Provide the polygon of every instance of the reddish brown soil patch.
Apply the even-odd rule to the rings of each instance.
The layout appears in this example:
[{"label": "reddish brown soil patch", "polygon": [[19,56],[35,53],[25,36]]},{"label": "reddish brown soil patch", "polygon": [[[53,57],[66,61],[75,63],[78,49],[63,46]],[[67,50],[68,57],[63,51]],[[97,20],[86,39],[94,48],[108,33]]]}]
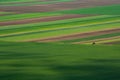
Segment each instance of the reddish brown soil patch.
[{"label": "reddish brown soil patch", "polygon": [[33,42],[51,42],[65,40],[74,39],[81,38],[85,38],[86,37],[99,35],[112,33],[119,32],[120,32],[120,28],[116,29],[113,29],[100,31],[90,32],[84,33],[80,33],[71,35],[61,36],[48,38],[43,39],[31,40]]},{"label": "reddish brown soil patch", "polygon": [[22,12],[45,12],[52,11],[63,10],[77,8],[94,7],[93,6],[109,5],[114,4],[120,4],[120,0],[79,0],[75,1],[65,2],[61,2],[54,4],[45,4],[43,5],[39,4],[41,5],[27,6],[0,6],[0,9],[4,11],[10,11],[17,12],[15,11]]},{"label": "reddish brown soil patch", "polygon": [[31,23],[44,22],[52,21],[59,20],[68,19],[75,18],[86,17],[91,15],[76,15],[72,14],[74,15],[70,14],[70,15],[66,15],[54,16],[49,17],[37,18],[28,19],[22,20],[12,21],[0,22],[0,26],[13,25],[24,24]]}]

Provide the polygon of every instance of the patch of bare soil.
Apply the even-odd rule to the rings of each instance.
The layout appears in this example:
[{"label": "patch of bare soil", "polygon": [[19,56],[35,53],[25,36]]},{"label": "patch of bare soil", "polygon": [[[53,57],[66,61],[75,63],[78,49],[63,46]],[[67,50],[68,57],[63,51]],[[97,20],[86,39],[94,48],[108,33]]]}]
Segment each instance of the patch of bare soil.
[{"label": "patch of bare soil", "polygon": [[0,10],[6,11],[17,12],[15,11],[20,12],[47,12],[51,11],[66,10],[76,8],[82,8],[91,7],[98,6],[107,5],[116,4],[120,4],[120,0],[74,0],[76,1],[65,2],[61,2],[53,4],[44,4],[29,6],[0,6]]}]

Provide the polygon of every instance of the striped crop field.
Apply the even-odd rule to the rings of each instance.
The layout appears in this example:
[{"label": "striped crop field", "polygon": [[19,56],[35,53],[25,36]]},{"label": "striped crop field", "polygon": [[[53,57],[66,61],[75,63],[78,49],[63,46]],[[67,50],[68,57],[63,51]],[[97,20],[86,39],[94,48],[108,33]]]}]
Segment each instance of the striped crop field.
[{"label": "striped crop field", "polygon": [[[57,41],[66,40],[66,38],[62,38],[64,39],[61,38],[65,36],[67,37],[71,35],[87,33],[96,32],[96,33],[100,31],[115,29],[119,29],[120,23],[120,16],[118,15],[100,15],[98,16],[92,16],[80,18],[67,19],[61,20],[53,21],[38,23],[39,22],[35,23],[23,24],[17,25],[13,25],[1,26],[0,29],[0,40],[9,41],[38,41],[36,42],[40,41],[44,42],[48,41],[53,42],[54,40],[54,38],[58,38]],[[76,38],[82,37],[80,36],[78,37],[79,36],[74,37],[73,35],[73,39]],[[71,39],[72,39],[72,37],[68,38]],[[31,15],[30,17],[32,17]],[[15,19],[17,19],[16,17]],[[81,36],[84,36],[85,37],[84,35]],[[87,37],[87,35],[85,36]],[[106,33],[107,35],[107,32]],[[56,39],[55,40],[56,42]]]},{"label": "striped crop field", "polygon": [[0,0],[0,61],[0,80],[120,80],[120,22],[120,0]]},{"label": "striped crop field", "polygon": [[[86,8],[87,7],[78,9],[64,10],[61,11],[62,7],[60,10],[40,12],[35,12],[33,11],[28,13],[24,12],[24,14],[20,9],[19,14],[1,16],[0,23],[0,40],[3,41],[17,41],[22,42],[26,41],[39,42],[48,42],[63,43],[67,43],[68,40],[68,43],[72,41],[77,41],[76,43],[83,43],[79,41],[84,40],[88,38],[104,35],[108,34],[110,30],[110,34],[114,34],[115,32],[114,30],[118,30],[116,33],[119,32],[120,21],[119,8],[119,4],[111,4],[113,5],[103,6],[90,7]],[[97,42],[95,37],[94,39],[92,38],[93,40],[90,40],[91,44],[95,39],[95,42]],[[64,4],[68,4],[67,2],[63,2]],[[1,12],[1,14],[4,14],[4,12]],[[61,3],[59,2],[59,4],[63,4]],[[7,10],[3,8],[5,11]],[[12,2],[11,0],[10,4]],[[13,11],[11,9],[12,13]],[[104,32],[104,34],[101,33]],[[95,32],[96,34],[96,35],[94,34]],[[44,2],[46,1],[41,1]],[[7,4],[9,3],[8,1]],[[116,36],[111,36],[114,37]],[[82,41],[85,42],[87,41]],[[56,1],[58,0],[54,0]],[[22,2],[21,0],[20,2]],[[76,2],[75,0],[74,2]],[[52,5],[54,5],[53,3]],[[110,11],[111,9],[111,13]],[[9,12],[6,13],[9,13],[10,11]],[[18,2],[19,4],[19,1]],[[112,31],[113,30],[113,33]]]}]

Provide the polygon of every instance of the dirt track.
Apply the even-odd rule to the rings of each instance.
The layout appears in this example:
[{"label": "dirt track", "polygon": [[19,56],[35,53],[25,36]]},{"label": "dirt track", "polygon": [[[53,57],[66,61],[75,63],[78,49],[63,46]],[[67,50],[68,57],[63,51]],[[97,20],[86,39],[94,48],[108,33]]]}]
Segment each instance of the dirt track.
[{"label": "dirt track", "polygon": [[75,8],[80,8],[91,7],[96,6],[107,5],[116,4],[120,4],[120,0],[78,0],[76,1],[64,2],[53,4],[48,4],[40,5],[26,6],[0,6],[0,10],[14,12],[18,11],[16,12],[46,12],[50,11],[65,10]]},{"label": "dirt track", "polygon": [[112,33],[119,32],[120,32],[120,28],[116,29],[113,29],[100,31],[91,32],[83,33],[75,34],[63,36],[54,37],[42,39],[30,40],[28,41],[37,42],[51,42],[65,40],[74,39],[81,38],[85,38],[86,37],[99,35]]},{"label": "dirt track", "polygon": [[0,26],[14,25],[23,24],[31,23],[44,22],[52,21],[59,20],[69,19],[73,18],[77,18],[91,16],[89,15],[76,15],[72,14],[74,15],[70,14],[69,15],[65,15],[55,16],[48,17],[38,18],[27,19],[23,20],[9,21],[4,22],[0,22]]}]

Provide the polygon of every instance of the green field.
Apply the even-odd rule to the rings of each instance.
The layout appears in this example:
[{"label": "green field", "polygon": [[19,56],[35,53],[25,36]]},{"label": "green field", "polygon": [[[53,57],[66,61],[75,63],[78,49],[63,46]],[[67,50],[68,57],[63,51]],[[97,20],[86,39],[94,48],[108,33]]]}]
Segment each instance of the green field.
[{"label": "green field", "polygon": [[100,16],[92,17],[82,18],[78,19],[80,18],[71,19],[61,20],[48,22],[40,23],[31,24],[17,25],[8,26],[0,27],[0,32],[1,30],[0,34],[2,35],[9,34],[9,35],[13,33],[19,33],[21,32],[26,33],[39,31],[48,30],[58,29],[67,28],[72,28],[76,27],[74,28],[81,26],[79,27],[93,25],[102,24],[109,23],[114,22],[112,23],[117,22],[119,22],[119,18],[120,16],[110,16],[104,15],[106,16]]},{"label": "green field", "polygon": [[120,5],[120,4],[115,4],[117,5],[103,6],[99,6],[90,8],[92,7],[88,8],[78,9],[67,10],[65,11],[61,11],[61,13],[72,14],[94,14],[98,15],[96,14],[106,15],[104,14],[111,15],[119,15],[120,13],[120,9],[119,11]]},{"label": "green field", "polygon": [[[0,17],[1,17],[5,15],[9,15],[14,13],[11,12],[0,12]],[[1,19],[0,18],[0,20],[1,20]]]},{"label": "green field", "polygon": [[0,40],[10,41],[14,41],[29,40],[41,38],[51,37],[54,36],[58,36],[71,34],[75,33],[95,31],[115,28],[119,28],[120,22],[119,24],[120,20],[119,22],[119,16],[111,16],[105,15],[103,16],[97,16],[93,17],[76,19],[64,20],[50,22],[37,24],[33,24],[14,26],[8,26],[2,27],[0,28],[1,30],[1,38]]},{"label": "green field", "polygon": [[51,13],[47,12],[49,13],[29,13],[17,14],[4,16],[1,16],[0,22],[6,21],[17,20],[28,19],[33,18],[37,18],[40,17],[38,18],[42,17],[46,17],[50,16],[61,15],[60,13]]},{"label": "green field", "polygon": [[[91,80],[89,79],[96,80],[119,80],[120,68],[119,70],[120,66],[119,60],[120,61],[119,56],[120,58],[119,50],[120,46],[102,46],[98,45],[94,46],[90,45],[77,45],[63,44],[59,44],[39,43],[17,43],[5,42],[1,42],[0,45],[0,60],[1,58],[2,62],[0,62],[0,79],[5,80],[30,80],[55,80],[75,80],[73,79],[80,80],[78,79],[87,80]],[[88,50],[83,50],[86,49]]]},{"label": "green field", "polygon": [[[111,0],[109,2],[102,0],[100,2],[96,0],[39,0],[0,0],[0,61],[0,80],[120,80],[120,9],[120,1],[118,1],[118,4],[112,4]],[[47,10],[43,11],[42,12],[42,8]],[[31,10],[35,8],[37,10]],[[102,2],[103,4],[99,3]]]}]

